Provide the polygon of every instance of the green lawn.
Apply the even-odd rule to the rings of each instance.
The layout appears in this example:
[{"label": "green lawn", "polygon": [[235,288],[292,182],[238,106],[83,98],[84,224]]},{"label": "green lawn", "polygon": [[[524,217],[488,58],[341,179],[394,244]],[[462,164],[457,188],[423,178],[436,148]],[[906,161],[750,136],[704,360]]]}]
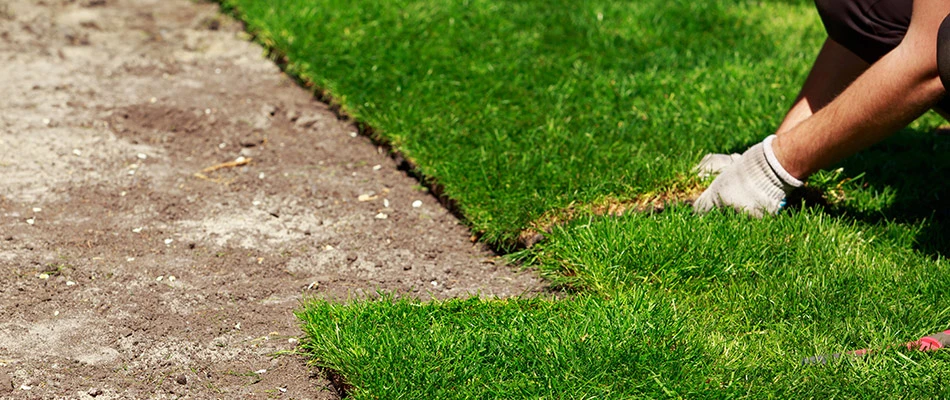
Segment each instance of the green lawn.
[{"label": "green lawn", "polygon": [[493,244],[509,247],[519,230],[546,211],[610,196],[626,199],[687,179],[689,169],[707,150],[738,150],[768,134],[790,101],[823,32],[808,7],[779,4],[766,6],[724,1],[494,1],[366,1],[230,0],[262,42],[284,53],[290,61],[288,69],[329,92],[353,117],[364,122],[418,165],[421,173],[443,186],[447,195],[457,201],[472,228]]},{"label": "green lawn", "polygon": [[263,43],[287,57],[287,69],[327,92],[343,109],[414,162],[421,174],[456,202],[472,229],[498,248],[512,250],[519,233],[553,215],[570,216],[571,222],[554,228],[543,243],[513,256],[540,269],[555,287],[571,292],[569,300],[457,300],[422,303],[388,298],[342,305],[316,300],[300,312],[315,361],[342,374],[358,398],[437,398],[822,397],[932,397],[945,395],[942,370],[950,367],[948,355],[884,351],[864,361],[802,367],[802,357],[863,347],[882,348],[949,327],[948,278],[945,200],[950,194],[944,181],[950,138],[930,133],[940,121],[931,114],[897,137],[809,180],[825,197],[826,206],[810,206],[758,221],[728,212],[696,217],[687,206],[672,206],[663,213],[600,217],[593,214],[594,205],[686,191],[702,184],[689,170],[706,152],[742,151],[777,127],[825,34],[810,1],[508,1],[222,0]]}]

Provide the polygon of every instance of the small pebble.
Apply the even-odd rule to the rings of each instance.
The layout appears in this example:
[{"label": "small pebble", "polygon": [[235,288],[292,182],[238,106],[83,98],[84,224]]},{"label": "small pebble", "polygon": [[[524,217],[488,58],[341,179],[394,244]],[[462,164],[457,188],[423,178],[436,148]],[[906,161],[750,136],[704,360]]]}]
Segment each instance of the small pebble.
[{"label": "small pebble", "polygon": [[159,100],[155,97],[151,97],[153,98],[150,98],[149,102],[153,104],[157,102]]},{"label": "small pebble", "polygon": [[142,232],[143,228],[141,227],[137,228],[135,228],[131,231],[134,233],[138,233]]},{"label": "small pebble", "polygon": [[172,275],[168,277],[168,281],[171,282],[177,281],[175,280],[178,279],[174,276]]},{"label": "small pebble", "polygon": [[32,387],[28,385],[24,384],[22,385],[21,385],[20,389],[23,390],[27,391],[32,389]]},{"label": "small pebble", "polygon": [[48,118],[44,118],[42,121],[43,124],[46,125],[50,125],[52,121]]},{"label": "small pebble", "polygon": [[179,375],[174,381],[180,385],[184,385],[187,384],[187,377],[184,375]]},{"label": "small pebble", "polygon": [[435,280],[434,280],[429,283],[433,286],[438,286],[438,282]]},{"label": "small pebble", "polygon": [[77,284],[73,281],[68,281],[64,284],[66,284],[66,286],[73,286]]},{"label": "small pebble", "polygon": [[77,149],[74,149],[71,153],[77,156],[81,156],[82,154],[81,150]]},{"label": "small pebble", "polygon": [[43,211],[42,210],[42,209],[38,207],[35,207],[31,210],[36,213]]},{"label": "small pebble", "polygon": [[44,280],[48,280],[50,277],[50,275],[46,273],[40,273],[38,276],[39,279]]},{"label": "small pebble", "polygon": [[381,165],[375,165],[373,168],[374,171],[380,171],[378,170],[382,169],[382,166]]},{"label": "small pebble", "polygon": [[135,258],[133,257],[129,257],[128,259],[127,257],[127,262],[131,262],[135,260]]},{"label": "small pebble", "polygon": [[56,310],[58,311],[54,311],[54,316],[59,316],[60,312],[61,311]]},{"label": "small pebble", "polygon": [[265,173],[261,172],[260,174],[259,172],[258,178],[262,180],[265,179],[266,176]]},{"label": "small pebble", "polygon": [[35,221],[34,217],[26,220],[26,223],[30,225],[34,225]]},{"label": "small pebble", "polygon": [[240,156],[235,159],[236,164],[237,163],[241,163],[246,161],[246,158],[244,156]]},{"label": "small pebble", "polygon": [[331,245],[326,245],[324,248],[325,251],[330,251],[334,250],[334,247]]},{"label": "small pebble", "polygon": [[96,397],[103,394],[103,392],[101,389],[95,388],[94,389],[90,389],[87,393],[92,397]]},{"label": "small pebble", "polygon": [[262,204],[260,201],[256,201],[256,200],[252,202],[253,207],[254,206],[258,206]]},{"label": "small pebble", "polygon": [[267,370],[266,369],[262,369],[254,372],[257,374],[263,374],[267,372]]},{"label": "small pebble", "polygon": [[288,343],[297,343],[298,341],[298,339],[294,338],[289,338],[288,341]]},{"label": "small pebble", "polygon": [[170,245],[175,240],[168,238],[170,239],[165,239],[164,242],[166,245]]},{"label": "small pebble", "polygon": [[124,197],[128,194],[127,193],[126,191],[122,191],[121,193],[120,191],[120,197]]},{"label": "small pebble", "polygon": [[358,201],[361,202],[366,202],[376,200],[378,197],[374,195],[368,194],[362,194],[358,196]]},{"label": "small pebble", "polygon": [[137,156],[138,159],[143,160],[145,160],[149,157],[146,154],[142,153],[138,153]]},{"label": "small pebble", "polygon": [[222,70],[220,68],[216,68],[214,71],[215,74],[221,74]]},{"label": "small pebble", "polygon": [[413,201],[412,206],[414,208],[420,208],[423,204],[424,203],[420,200],[415,200],[417,201]]},{"label": "small pebble", "polygon": [[285,388],[277,388],[279,392],[280,391],[282,393],[286,392],[288,390]]},{"label": "small pebble", "polygon": [[388,199],[384,199],[384,201],[383,203],[385,208],[389,208],[390,207],[390,203]]},{"label": "small pebble", "polygon": [[353,138],[356,138],[358,135],[358,133],[356,132],[350,132],[350,136]]},{"label": "small pebble", "polygon": [[234,329],[239,330],[241,330],[241,324],[240,322],[235,325]]},{"label": "small pebble", "polygon": [[377,219],[384,220],[388,218],[388,215],[384,213],[379,213],[374,217]]},{"label": "small pebble", "polygon": [[164,278],[164,276],[158,276],[156,279],[156,281],[160,281],[159,282],[163,280]]}]

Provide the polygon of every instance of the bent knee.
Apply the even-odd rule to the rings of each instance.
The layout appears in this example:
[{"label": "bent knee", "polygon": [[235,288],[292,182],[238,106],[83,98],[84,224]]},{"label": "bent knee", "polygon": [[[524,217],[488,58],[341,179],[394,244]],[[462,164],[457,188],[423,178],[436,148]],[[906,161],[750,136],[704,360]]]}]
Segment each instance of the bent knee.
[{"label": "bent knee", "polygon": [[948,15],[939,26],[937,36],[937,68],[940,79],[945,89],[950,88],[950,15]]}]

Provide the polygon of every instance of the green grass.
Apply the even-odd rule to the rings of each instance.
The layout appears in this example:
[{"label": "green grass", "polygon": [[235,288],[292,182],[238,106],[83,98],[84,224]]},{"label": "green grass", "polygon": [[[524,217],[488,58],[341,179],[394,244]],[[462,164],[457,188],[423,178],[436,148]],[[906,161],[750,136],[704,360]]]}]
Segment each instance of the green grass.
[{"label": "green grass", "polygon": [[799,397],[809,396],[930,397],[947,392],[929,377],[927,369],[941,370],[950,367],[946,355],[930,356],[915,354],[909,360],[895,350],[863,363],[821,367],[797,365],[804,357],[869,347],[880,349],[946,329],[950,318],[950,301],[945,295],[950,288],[950,267],[944,258],[934,259],[915,250],[917,235],[928,225],[874,224],[830,218],[821,210],[809,210],[791,215],[757,220],[734,214],[711,214],[698,218],[687,209],[677,208],[658,215],[637,214],[619,218],[600,218],[576,222],[555,230],[553,237],[534,253],[537,262],[558,284],[608,295],[647,288],[658,294],[652,301],[675,304],[685,322],[689,344],[707,349],[706,378],[743,386],[747,394],[758,396]]},{"label": "green grass", "polygon": [[[831,219],[823,212],[811,210],[784,217],[755,220],[736,214],[711,214],[698,219],[688,208],[675,208],[658,215],[636,214],[619,218],[594,218],[560,227],[533,254],[535,262],[560,285],[580,291],[576,296],[559,302],[535,299],[419,301],[386,299],[341,305],[323,301],[311,303],[301,314],[309,340],[306,348],[316,356],[319,364],[342,373],[356,389],[353,398],[540,398],[775,397],[779,398],[886,397],[933,398],[950,394],[943,371],[950,367],[949,354],[910,353],[887,347],[946,329],[949,316],[950,266],[944,259],[936,261],[914,249],[916,229],[901,225],[875,225]],[[800,364],[805,357],[861,348],[880,349],[876,356],[821,366]]]},{"label": "green grass", "polygon": [[288,70],[327,90],[348,112],[417,163],[423,175],[443,186],[446,194],[457,201],[468,223],[488,241],[501,247],[511,246],[520,229],[546,211],[607,196],[627,198],[687,179],[689,168],[708,150],[740,149],[770,133],[789,103],[823,34],[809,6],[738,1],[513,1],[481,0],[437,2],[433,1],[229,0],[260,40],[288,56]]},{"label": "green grass", "polygon": [[[340,304],[313,300],[300,313],[315,362],[340,373],[353,387],[354,398],[386,398],[877,397],[946,398],[948,355],[883,350],[868,359],[821,366],[801,366],[803,357],[866,347],[882,349],[949,327],[950,310],[946,228],[948,217],[942,202],[950,195],[945,179],[950,138],[928,133],[939,121],[931,114],[897,137],[810,179],[832,202],[827,206],[791,210],[759,221],[729,212],[698,216],[682,205],[661,213],[605,218],[579,212],[569,224],[556,227],[543,244],[515,255],[572,295],[566,300],[457,300],[422,302],[387,298]],[[811,2],[600,0],[586,2],[471,0],[450,1],[222,0],[241,16],[262,43],[287,56],[287,70],[331,94],[344,110],[412,160],[425,178],[438,184],[457,202],[470,227],[499,248],[511,249],[519,232],[546,213],[607,198],[623,200],[699,181],[688,171],[705,152],[739,152],[771,132],[779,123],[824,36]]]},{"label": "green grass", "polygon": [[699,351],[684,344],[682,326],[676,313],[666,304],[653,303],[641,293],[627,293],[608,299],[592,296],[578,296],[564,301],[526,300],[452,300],[424,303],[413,300],[384,299],[347,305],[319,302],[301,312],[306,332],[314,339],[306,343],[307,350],[327,356],[321,360],[328,367],[341,371],[355,388],[351,394],[356,398],[539,398],[561,397],[568,393],[577,398],[618,398],[636,395],[660,396],[672,389],[700,393],[711,389],[699,373],[703,360]]}]

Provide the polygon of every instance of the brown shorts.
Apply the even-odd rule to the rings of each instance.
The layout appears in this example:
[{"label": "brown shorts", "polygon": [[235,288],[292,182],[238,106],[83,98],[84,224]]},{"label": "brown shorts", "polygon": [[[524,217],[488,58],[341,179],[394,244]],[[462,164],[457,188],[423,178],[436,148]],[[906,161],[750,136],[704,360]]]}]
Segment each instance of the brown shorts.
[{"label": "brown shorts", "polygon": [[[815,0],[818,11],[829,37],[860,57],[868,63],[874,63],[900,44],[910,24],[913,5],[913,0]],[[950,115],[950,96],[946,96],[933,106],[944,115]]]},{"label": "brown shorts", "polygon": [[906,33],[910,23],[913,4],[913,0],[815,0],[818,11],[829,37],[854,53],[869,63],[874,63],[898,45]]}]

